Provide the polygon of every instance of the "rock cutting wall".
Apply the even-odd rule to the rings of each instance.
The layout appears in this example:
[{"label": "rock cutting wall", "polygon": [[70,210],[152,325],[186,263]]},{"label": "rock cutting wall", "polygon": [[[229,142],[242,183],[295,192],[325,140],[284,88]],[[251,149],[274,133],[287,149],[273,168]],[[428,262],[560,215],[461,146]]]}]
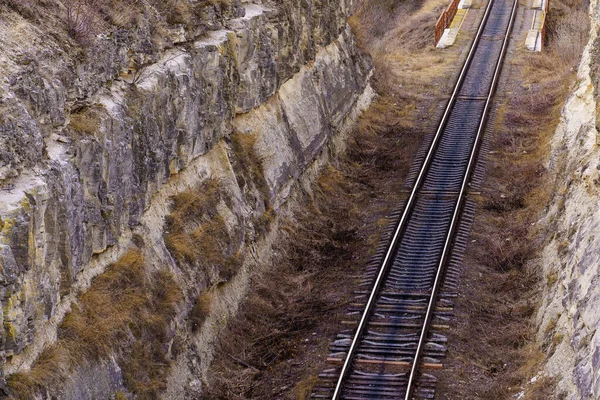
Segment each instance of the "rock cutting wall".
[{"label": "rock cutting wall", "polygon": [[[202,31],[170,30],[159,46],[151,40],[150,26],[141,21],[135,31],[114,30],[109,34],[99,34],[83,54],[44,37],[44,32],[12,13],[5,17],[8,28],[0,33],[2,76],[0,83],[0,293],[1,307],[0,353],[4,376],[29,369],[43,349],[57,339],[57,327],[91,281],[135,243],[144,242],[144,257],[155,266],[172,270],[186,297],[172,328],[179,328],[198,293],[224,281],[212,272],[191,273],[168,252],[164,239],[165,219],[172,210],[172,197],[198,187],[209,179],[219,179],[228,198],[218,209],[230,232],[237,232],[239,247],[248,247],[242,269],[224,279],[228,282],[200,333],[184,337],[186,352],[176,359],[167,390],[169,398],[190,398],[201,393],[201,376],[210,363],[212,341],[246,293],[250,273],[268,258],[272,236],[258,241],[258,219],[267,212],[277,213],[287,207],[299,182],[308,182],[327,161],[329,153],[371,99],[369,59],[358,50],[346,21],[351,2],[281,2],[258,4],[236,4]],[[115,360],[105,360],[77,370],[63,388],[49,390],[48,395],[77,399],[107,397],[124,384]],[[232,141],[234,136],[248,138],[262,186],[240,172]]]},{"label": "rock cutting wall", "polygon": [[542,304],[537,317],[538,330],[537,337],[548,357],[543,373],[557,380],[557,398],[571,399],[600,399],[600,288],[598,280],[600,273],[600,184],[600,151],[598,145],[598,101],[600,94],[600,80],[598,58],[600,54],[600,39],[598,35],[600,18],[598,1],[592,1],[590,7],[592,25],[590,41],[585,50],[578,72],[578,82],[564,109],[562,119],[552,141],[553,152],[549,167],[557,176],[557,192],[542,222],[552,226],[553,238],[543,251],[540,264],[546,276]]}]

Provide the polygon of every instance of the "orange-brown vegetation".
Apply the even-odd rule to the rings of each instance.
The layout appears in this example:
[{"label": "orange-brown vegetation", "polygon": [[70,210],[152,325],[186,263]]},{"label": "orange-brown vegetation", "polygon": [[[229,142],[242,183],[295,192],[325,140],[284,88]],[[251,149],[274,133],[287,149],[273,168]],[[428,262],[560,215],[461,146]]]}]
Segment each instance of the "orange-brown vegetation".
[{"label": "orange-brown vegetation", "polygon": [[182,292],[170,273],[163,270],[148,272],[139,249],[131,249],[120,259],[92,281],[91,287],[78,301],[71,312],[66,315],[59,328],[57,343],[47,347],[29,371],[8,376],[8,382],[12,397],[19,399],[30,399],[46,388],[63,386],[65,380],[77,367],[93,361],[114,356],[122,369],[127,389],[141,398],[155,398],[164,387],[170,363],[165,349],[170,339],[168,327],[174,316],[177,305],[182,299]]},{"label": "orange-brown vegetation", "polygon": [[170,252],[180,263],[184,262],[190,265],[195,265],[204,269],[213,268],[217,271],[221,280],[228,281],[235,274],[241,265],[240,242],[234,239],[229,231],[224,219],[219,213],[217,207],[220,202],[226,204],[230,201],[225,195],[218,180],[210,178],[196,188],[174,196],[172,210],[166,221],[165,242]]}]

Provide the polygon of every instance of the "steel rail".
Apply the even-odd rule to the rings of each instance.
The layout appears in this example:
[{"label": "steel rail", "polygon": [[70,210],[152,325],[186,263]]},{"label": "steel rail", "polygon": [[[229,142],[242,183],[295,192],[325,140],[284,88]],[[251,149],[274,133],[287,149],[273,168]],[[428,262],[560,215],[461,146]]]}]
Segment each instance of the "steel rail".
[{"label": "steel rail", "polygon": [[397,247],[400,238],[406,226],[406,223],[414,205],[417,194],[423,181],[450,115],[457,98],[467,72],[484,30],[485,25],[489,16],[494,0],[489,0],[487,7],[467,57],[465,61],[451,97],[448,103],[433,140],[410,195],[401,218],[395,230],[378,275],[368,300],[342,367],[335,389],[332,400],[339,400],[342,390],[345,378],[348,372],[361,337],[372,310],[377,294],[383,282],[388,269],[391,258]]},{"label": "steel rail", "polygon": [[411,400],[415,385],[414,385],[421,357],[426,340],[437,299],[438,294],[442,284],[446,262],[451,250],[453,238],[458,226],[462,209],[466,199],[466,193],[477,159],[478,152],[480,147],[489,112],[491,101],[496,89],[503,64],[510,36],[513,26],[517,8],[518,0],[514,0],[509,24],[506,31],[501,51],[496,66],[493,78],[475,140],[459,195],[445,243],[440,261],[437,267],[437,271],[424,322],[408,381],[405,400]]}]

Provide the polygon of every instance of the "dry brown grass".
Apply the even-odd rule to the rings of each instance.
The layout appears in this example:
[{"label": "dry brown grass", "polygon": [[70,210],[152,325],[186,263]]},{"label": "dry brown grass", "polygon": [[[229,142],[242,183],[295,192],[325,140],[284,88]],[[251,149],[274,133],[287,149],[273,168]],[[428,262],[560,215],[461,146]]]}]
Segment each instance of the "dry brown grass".
[{"label": "dry brown grass", "polygon": [[115,395],[115,396],[114,400],[128,400],[126,394],[121,391],[118,391]]},{"label": "dry brown grass", "polygon": [[[404,111],[395,107],[389,98],[382,98],[361,119],[358,130],[350,139],[347,155],[325,169],[313,187],[311,196],[306,196],[291,220],[283,224],[281,235],[287,237],[276,251],[279,256],[274,260],[272,270],[253,280],[253,292],[242,307],[239,314],[222,336],[216,360],[211,368],[209,399],[281,398],[290,399],[303,399],[309,396],[317,374],[323,366],[330,337],[340,328],[337,324],[354,281],[352,274],[358,275],[382,229],[381,219],[396,202],[412,157],[424,132],[400,125]],[[422,111],[427,107],[413,107],[413,112]]]},{"label": "dry brown grass", "polygon": [[[448,3],[443,0],[413,0],[405,2],[385,1],[374,6],[373,2],[362,0],[356,2],[354,15],[350,19],[350,23],[362,46],[368,49],[374,59],[375,67],[375,81],[382,92],[421,96],[439,91],[439,78],[443,76],[448,63],[458,63],[457,54],[453,51],[439,51],[434,48],[434,33],[432,29],[442,10]],[[398,86],[405,89],[398,91]]]},{"label": "dry brown grass", "polygon": [[214,290],[209,290],[201,293],[198,297],[192,309],[188,315],[188,320],[191,326],[191,329],[194,333],[198,331],[209,314],[211,310],[214,299]]},{"label": "dry brown grass", "polygon": [[69,119],[68,128],[76,134],[93,135],[97,132],[101,125],[101,119],[102,109],[99,107],[88,107],[69,114]]},{"label": "dry brown grass", "polygon": [[58,388],[71,373],[80,365],[115,355],[123,371],[127,388],[141,398],[156,398],[164,386],[170,363],[164,346],[170,341],[168,325],[174,316],[176,306],[182,299],[182,292],[169,272],[157,271],[148,276],[141,253],[136,249],[131,249],[122,258],[93,280],[90,288],[79,300],[70,313],[66,315],[59,328],[59,337],[57,342],[42,353],[30,371],[9,376],[8,381],[12,396],[17,399],[30,399],[45,388]]},{"label": "dry brown grass", "polygon": [[311,375],[297,383],[294,389],[294,395],[297,400],[309,400],[311,397],[312,390],[318,379],[318,375]]},{"label": "dry brown grass", "polygon": [[243,133],[236,132],[228,138],[231,150],[230,157],[237,181],[246,197],[246,203],[254,206],[255,215],[252,221],[252,225],[254,229],[254,234],[248,235],[246,241],[255,241],[266,234],[270,230],[271,225],[275,218],[275,211],[271,203],[272,200],[271,191],[265,177],[261,158],[257,153],[255,149],[257,135],[253,133]]},{"label": "dry brown grass", "polygon": [[587,0],[582,1],[572,0],[565,0],[552,3],[551,10],[548,15],[547,28],[548,29],[547,46],[549,52],[553,57],[554,62],[560,59],[560,65],[564,68],[576,68],[578,62],[581,54],[581,50],[587,42],[589,33],[588,31],[589,25],[588,7],[589,3]]},{"label": "dry brown grass", "polygon": [[[230,201],[225,195],[218,180],[211,178],[202,183],[198,188],[181,193],[173,197],[172,213],[167,217],[167,227],[165,231],[165,242],[171,254],[181,263],[186,263],[203,269],[214,268],[218,271],[221,281],[229,281],[241,266],[240,241],[236,240],[238,231],[230,232],[223,218],[219,213],[217,208],[218,204],[222,202],[227,205]],[[242,227],[235,227],[236,231]]]},{"label": "dry brown grass", "polygon": [[235,133],[229,137],[230,144],[233,154],[233,165],[236,170],[236,175],[241,187],[252,185],[256,188],[261,198],[250,202],[251,204],[257,201],[263,201],[265,210],[268,210],[270,202],[270,191],[267,183],[265,179],[261,160],[254,149],[257,138],[256,134],[249,134]]}]

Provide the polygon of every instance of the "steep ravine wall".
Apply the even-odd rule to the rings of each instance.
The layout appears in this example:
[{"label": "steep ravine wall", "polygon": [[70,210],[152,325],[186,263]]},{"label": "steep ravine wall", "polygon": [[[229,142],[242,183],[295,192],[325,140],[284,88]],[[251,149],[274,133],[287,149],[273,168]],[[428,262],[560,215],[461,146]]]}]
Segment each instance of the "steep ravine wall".
[{"label": "steep ravine wall", "polygon": [[[169,326],[166,344],[171,366],[164,392],[167,398],[198,398],[202,389],[202,378],[210,363],[214,338],[246,294],[250,274],[268,266],[273,227],[292,204],[295,191],[315,177],[334,149],[343,147],[344,134],[373,95],[369,85],[371,62],[357,47],[346,21],[351,2],[281,2],[260,4],[234,4],[218,23],[196,35],[185,32],[166,41],[171,44],[151,48],[148,30],[141,21],[137,31],[98,34],[83,56],[51,40],[42,40],[45,34],[14,13],[5,18],[9,28],[0,34],[4,47],[0,59],[5,75],[0,83],[0,142],[3,151],[0,166],[0,267],[0,297],[2,302],[0,348],[3,376],[30,370],[41,352],[60,339],[59,325],[97,277],[132,248],[139,248],[150,271],[169,271],[184,295]],[[214,211],[234,243],[231,251],[240,256],[239,266],[226,274],[216,268],[185,260],[167,249],[165,230],[177,196],[199,190],[209,181],[218,181],[220,194]],[[108,398],[119,390],[127,394],[117,355],[87,362],[74,369],[61,387],[50,387],[40,396],[76,399]],[[188,316],[199,294],[210,290],[213,302],[199,330],[189,328]],[[148,60],[138,71],[129,70],[137,51]],[[177,354],[171,349],[177,339]]]},{"label": "steep ravine wall", "polygon": [[552,140],[552,153],[549,164],[550,170],[556,175],[555,195],[542,222],[551,227],[552,238],[543,251],[539,262],[545,277],[543,290],[542,305],[537,315],[537,339],[547,356],[542,374],[553,378],[557,384],[556,397],[571,400],[600,398],[600,287],[598,279],[600,275],[600,163],[600,150],[598,143],[600,80],[600,39],[598,35],[600,26],[600,6],[597,1],[592,1],[590,7],[592,27],[590,40],[585,50],[578,72],[578,81],[564,108],[561,121]]}]

